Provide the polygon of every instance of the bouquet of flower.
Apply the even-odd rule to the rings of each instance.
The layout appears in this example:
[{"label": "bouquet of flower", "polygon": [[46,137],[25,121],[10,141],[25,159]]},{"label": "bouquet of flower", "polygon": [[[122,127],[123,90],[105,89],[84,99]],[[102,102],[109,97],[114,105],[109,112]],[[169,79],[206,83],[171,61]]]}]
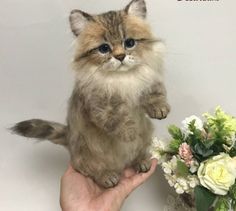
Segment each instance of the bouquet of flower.
[{"label": "bouquet of flower", "polygon": [[235,184],[236,175],[236,119],[233,117],[227,114],[218,106],[215,111],[214,115],[207,113],[203,114],[205,121],[195,116],[188,117],[182,122],[183,126],[180,128],[174,125],[169,126],[168,130],[172,138],[168,143],[155,139],[154,142],[152,152],[154,156],[158,158],[164,172],[164,174],[170,186],[174,187],[177,193],[182,197],[183,201],[187,203],[189,207],[195,207],[197,211],[206,211],[210,210],[221,211],[236,210],[236,182]]}]

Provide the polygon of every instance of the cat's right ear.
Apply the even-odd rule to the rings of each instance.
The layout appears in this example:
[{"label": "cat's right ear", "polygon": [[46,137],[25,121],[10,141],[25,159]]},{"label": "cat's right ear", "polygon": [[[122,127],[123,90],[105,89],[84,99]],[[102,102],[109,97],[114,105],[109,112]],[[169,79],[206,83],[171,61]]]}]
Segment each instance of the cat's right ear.
[{"label": "cat's right ear", "polygon": [[134,16],[144,19],[146,18],[147,11],[147,9],[146,5],[145,0],[133,0],[126,6],[125,11],[128,15],[130,15]]},{"label": "cat's right ear", "polygon": [[80,34],[83,30],[86,25],[89,21],[93,20],[93,17],[90,15],[82,11],[78,10],[73,10],[72,12],[71,10],[70,17],[69,17],[71,29],[75,36],[79,36]]}]

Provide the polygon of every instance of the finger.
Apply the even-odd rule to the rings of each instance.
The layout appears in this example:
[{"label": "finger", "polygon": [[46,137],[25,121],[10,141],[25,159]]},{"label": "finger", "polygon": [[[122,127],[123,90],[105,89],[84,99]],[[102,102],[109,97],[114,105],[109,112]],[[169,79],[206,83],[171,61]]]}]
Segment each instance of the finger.
[{"label": "finger", "polygon": [[150,170],[146,173],[144,173],[136,174],[131,177],[126,179],[127,180],[122,181],[122,185],[124,189],[125,186],[125,194],[128,195],[135,189],[147,180],[155,171],[157,165],[157,161],[156,159],[152,159],[152,162]]}]

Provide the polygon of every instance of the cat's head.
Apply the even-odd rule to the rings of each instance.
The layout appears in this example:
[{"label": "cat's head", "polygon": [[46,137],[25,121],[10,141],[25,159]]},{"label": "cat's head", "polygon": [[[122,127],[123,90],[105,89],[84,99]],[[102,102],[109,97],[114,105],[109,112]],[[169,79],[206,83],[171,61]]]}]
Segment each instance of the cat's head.
[{"label": "cat's head", "polygon": [[149,62],[150,58],[148,58],[151,54],[156,41],[153,36],[149,27],[145,21],[146,15],[146,5],[144,0],[132,0],[125,8],[124,10],[114,11],[109,11],[109,12],[97,15],[91,15],[79,10],[72,10],[70,17],[70,23],[72,31],[76,37],[77,46],[74,61],[74,65],[76,70],[84,69],[93,67],[97,71],[109,73],[112,72],[131,71],[138,65]]}]

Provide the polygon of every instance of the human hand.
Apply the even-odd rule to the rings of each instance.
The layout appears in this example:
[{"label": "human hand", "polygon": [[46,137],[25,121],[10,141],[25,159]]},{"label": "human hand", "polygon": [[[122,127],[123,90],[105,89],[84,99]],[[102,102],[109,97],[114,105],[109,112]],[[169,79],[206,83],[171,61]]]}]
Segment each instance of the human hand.
[{"label": "human hand", "polygon": [[124,201],[131,192],[147,180],[154,172],[157,164],[157,160],[153,158],[151,168],[147,173],[137,173],[132,169],[126,169],[123,174],[118,185],[116,187],[108,189],[104,189],[93,182],[93,180],[88,177],[86,177],[81,174],[77,172],[70,166],[68,168],[61,180],[61,185],[60,202],[62,211],[119,211]]}]

